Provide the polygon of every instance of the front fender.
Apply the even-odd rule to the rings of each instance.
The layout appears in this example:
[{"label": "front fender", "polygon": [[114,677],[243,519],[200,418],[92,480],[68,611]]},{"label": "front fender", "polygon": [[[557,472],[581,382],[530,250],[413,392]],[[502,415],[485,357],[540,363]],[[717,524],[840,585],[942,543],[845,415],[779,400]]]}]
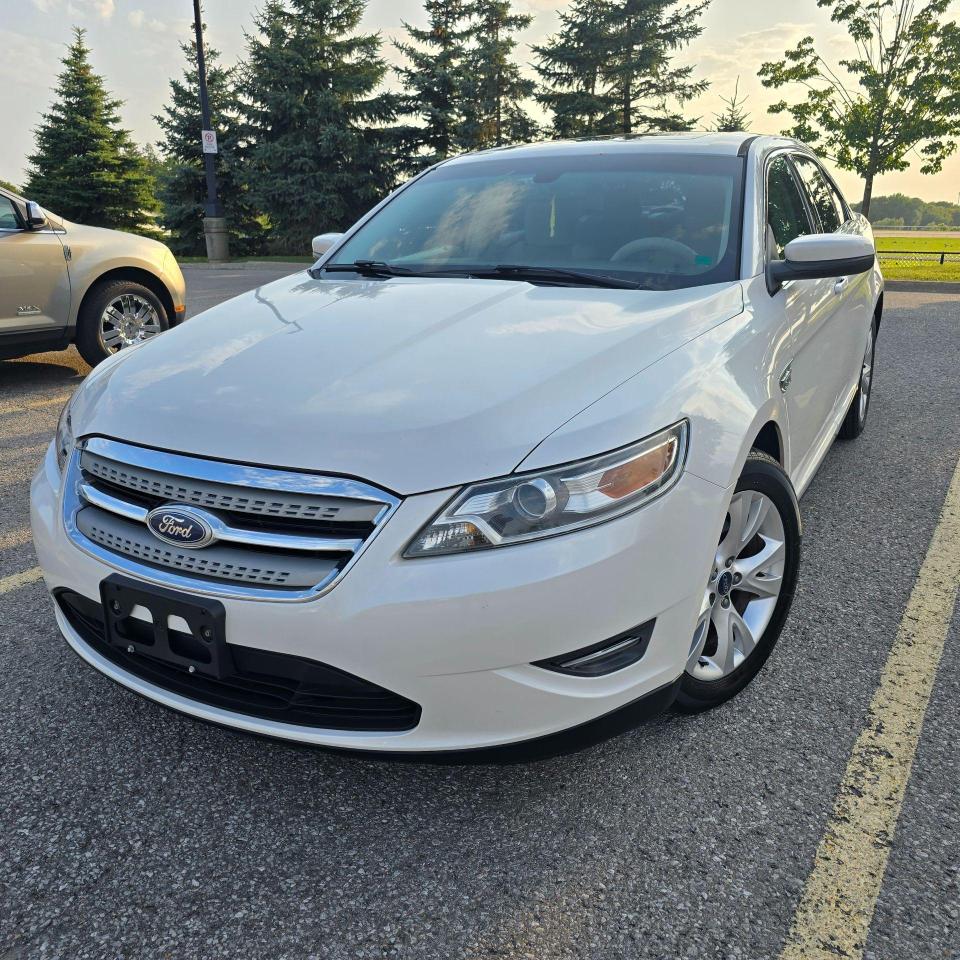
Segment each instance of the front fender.
[{"label": "front fender", "polygon": [[748,306],[741,314],[713,327],[600,398],[545,439],[519,466],[518,470],[534,470],[587,457],[631,443],[685,417],[691,424],[690,443],[686,469],[697,476],[725,488],[735,483],[758,433],[767,422],[775,423],[781,438],[784,464],[789,473],[790,457],[785,403],[779,387],[779,375],[789,359],[789,335],[773,310],[757,312]]}]

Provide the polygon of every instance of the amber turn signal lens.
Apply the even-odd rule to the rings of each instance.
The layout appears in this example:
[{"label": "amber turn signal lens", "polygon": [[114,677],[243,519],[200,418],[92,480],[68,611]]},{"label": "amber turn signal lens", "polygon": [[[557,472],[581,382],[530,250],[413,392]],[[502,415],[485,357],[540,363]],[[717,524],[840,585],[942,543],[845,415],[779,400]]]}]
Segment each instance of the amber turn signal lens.
[{"label": "amber turn signal lens", "polygon": [[630,495],[656,482],[668,471],[673,462],[677,448],[677,440],[672,438],[666,442],[626,463],[614,467],[604,472],[598,485],[598,489],[611,499],[620,499]]}]

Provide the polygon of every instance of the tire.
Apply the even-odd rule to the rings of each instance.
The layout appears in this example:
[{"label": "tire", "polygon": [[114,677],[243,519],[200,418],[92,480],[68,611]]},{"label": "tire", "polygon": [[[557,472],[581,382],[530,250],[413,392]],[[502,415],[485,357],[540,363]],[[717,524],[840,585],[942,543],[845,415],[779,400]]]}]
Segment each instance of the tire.
[{"label": "tire", "polygon": [[846,440],[857,438],[864,430],[869,409],[873,380],[876,336],[878,331],[877,321],[875,317],[871,324],[868,341],[861,367],[860,379],[857,389],[838,434],[839,438]]},{"label": "tire", "polygon": [[719,705],[739,693],[760,670],[776,644],[792,604],[801,559],[801,524],[797,499],[790,480],[775,459],[759,451],[751,451],[737,483],[726,518],[685,672],[682,676],[675,707],[682,712],[699,712]]},{"label": "tire", "polygon": [[[97,283],[85,299],[79,314],[75,342],[82,357],[90,366],[94,366],[123,347],[149,339],[168,329],[170,320],[161,301],[150,289],[139,283],[125,280],[116,280]],[[116,322],[104,316],[112,305]]]}]

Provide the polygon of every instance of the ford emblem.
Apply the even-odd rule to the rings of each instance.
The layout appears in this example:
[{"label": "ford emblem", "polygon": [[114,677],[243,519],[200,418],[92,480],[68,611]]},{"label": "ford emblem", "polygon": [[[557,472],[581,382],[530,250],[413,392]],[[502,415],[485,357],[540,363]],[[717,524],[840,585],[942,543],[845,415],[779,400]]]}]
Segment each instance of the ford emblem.
[{"label": "ford emblem", "polygon": [[151,532],[160,540],[171,545],[192,549],[200,548],[208,545],[215,539],[212,524],[193,508],[176,506],[163,506],[150,511],[147,516],[146,523]]}]

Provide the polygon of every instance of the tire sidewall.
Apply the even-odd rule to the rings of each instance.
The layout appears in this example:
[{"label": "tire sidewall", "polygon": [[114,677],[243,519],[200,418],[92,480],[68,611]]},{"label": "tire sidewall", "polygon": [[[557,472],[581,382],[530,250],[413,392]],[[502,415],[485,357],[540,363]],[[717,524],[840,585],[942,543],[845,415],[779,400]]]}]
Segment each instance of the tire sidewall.
[{"label": "tire sidewall", "polygon": [[785,540],[784,570],[781,590],[771,618],[759,642],[749,657],[727,676],[715,681],[700,680],[684,672],[677,700],[678,708],[690,712],[707,709],[735,696],[754,678],[769,657],[779,637],[791,607],[798,577],[801,557],[802,533],[798,502],[790,480],[776,461],[764,455],[751,454],[735,487],[735,493],[751,490],[766,495],[779,511],[784,526]]},{"label": "tire sidewall", "polygon": [[108,304],[123,293],[131,293],[148,300],[157,312],[162,332],[169,329],[169,320],[166,310],[158,296],[147,287],[134,281],[120,280],[98,284],[90,293],[80,312],[75,340],[77,348],[89,366],[95,366],[111,355],[105,349],[100,338],[100,319]]}]

